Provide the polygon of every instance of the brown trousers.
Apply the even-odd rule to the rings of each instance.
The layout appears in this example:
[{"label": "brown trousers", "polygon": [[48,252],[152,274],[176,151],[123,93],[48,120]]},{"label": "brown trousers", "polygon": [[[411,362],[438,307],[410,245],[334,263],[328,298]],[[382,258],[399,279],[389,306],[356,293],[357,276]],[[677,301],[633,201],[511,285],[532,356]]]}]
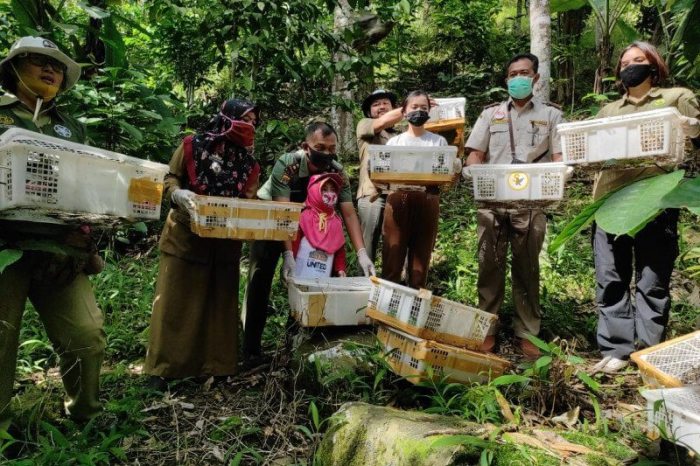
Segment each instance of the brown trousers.
[{"label": "brown trousers", "polygon": [[389,195],[386,201],[382,231],[383,235],[382,257],[383,261],[382,278],[398,283],[401,279],[401,274],[405,263],[407,263],[407,275],[408,286],[418,289],[426,286],[429,265],[437,234],[439,211],[439,194],[416,191],[398,191]]},{"label": "brown trousers", "polygon": [[[486,312],[497,314],[503,303],[505,291],[505,279],[508,243],[511,247],[512,255],[511,273],[513,300],[515,311],[513,323],[515,335],[521,338],[539,333],[541,318],[539,299],[539,257],[546,231],[546,217],[541,209],[479,209],[477,213],[478,235],[478,252],[479,272],[478,281],[479,307]],[[496,328],[492,325],[490,333],[495,334]]]}]

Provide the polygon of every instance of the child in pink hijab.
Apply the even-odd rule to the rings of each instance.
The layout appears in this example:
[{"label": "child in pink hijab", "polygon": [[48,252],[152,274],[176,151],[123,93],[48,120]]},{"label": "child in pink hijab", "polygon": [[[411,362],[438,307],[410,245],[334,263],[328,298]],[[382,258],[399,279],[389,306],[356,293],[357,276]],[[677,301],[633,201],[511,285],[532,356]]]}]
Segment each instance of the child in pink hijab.
[{"label": "child in pink hijab", "polygon": [[293,243],[293,252],[296,262],[296,268],[294,276],[298,278],[320,278],[334,276],[346,277],[346,270],[345,239],[342,221],[336,211],[338,196],[343,183],[342,177],[334,173],[312,175],[309,181],[304,209],[301,214],[297,239]]}]

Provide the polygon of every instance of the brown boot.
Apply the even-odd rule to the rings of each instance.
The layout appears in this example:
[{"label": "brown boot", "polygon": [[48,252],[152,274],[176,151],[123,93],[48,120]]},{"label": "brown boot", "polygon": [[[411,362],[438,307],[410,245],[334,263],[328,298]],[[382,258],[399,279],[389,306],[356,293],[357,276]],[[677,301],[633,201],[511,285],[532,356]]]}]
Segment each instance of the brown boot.
[{"label": "brown boot", "polygon": [[539,358],[541,354],[539,348],[532,343],[526,338],[518,338],[518,346],[519,350],[527,360],[533,361]]},{"label": "brown boot", "polygon": [[493,352],[494,349],[496,344],[496,339],[495,335],[487,335],[484,341],[481,345],[480,347],[480,351],[485,352]]}]

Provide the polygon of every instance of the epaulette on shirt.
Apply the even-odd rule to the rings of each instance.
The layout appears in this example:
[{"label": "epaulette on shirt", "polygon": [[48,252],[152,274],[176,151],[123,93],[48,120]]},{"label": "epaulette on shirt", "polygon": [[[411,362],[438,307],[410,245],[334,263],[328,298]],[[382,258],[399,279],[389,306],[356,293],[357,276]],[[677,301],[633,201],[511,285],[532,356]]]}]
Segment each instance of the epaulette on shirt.
[{"label": "epaulette on shirt", "polygon": [[497,102],[483,107],[483,111],[484,110],[501,105],[503,103],[501,102]]},{"label": "epaulette on shirt", "polygon": [[544,104],[553,107],[559,110],[563,109],[562,108],[561,106],[557,104],[550,101],[548,101]]}]

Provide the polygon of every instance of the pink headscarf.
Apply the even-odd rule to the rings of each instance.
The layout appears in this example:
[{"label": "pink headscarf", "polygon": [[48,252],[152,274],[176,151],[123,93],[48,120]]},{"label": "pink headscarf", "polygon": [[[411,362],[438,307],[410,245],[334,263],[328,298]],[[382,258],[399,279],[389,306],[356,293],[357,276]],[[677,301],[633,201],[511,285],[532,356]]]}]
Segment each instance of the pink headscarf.
[{"label": "pink headscarf", "polygon": [[300,228],[312,247],[330,254],[337,252],[344,244],[345,240],[342,222],[335,210],[336,205],[330,206],[324,203],[322,189],[323,185],[328,181],[336,185],[338,194],[343,184],[343,180],[338,174],[332,173],[314,175],[311,177],[307,189],[307,196],[304,209],[301,214],[300,221]]}]

